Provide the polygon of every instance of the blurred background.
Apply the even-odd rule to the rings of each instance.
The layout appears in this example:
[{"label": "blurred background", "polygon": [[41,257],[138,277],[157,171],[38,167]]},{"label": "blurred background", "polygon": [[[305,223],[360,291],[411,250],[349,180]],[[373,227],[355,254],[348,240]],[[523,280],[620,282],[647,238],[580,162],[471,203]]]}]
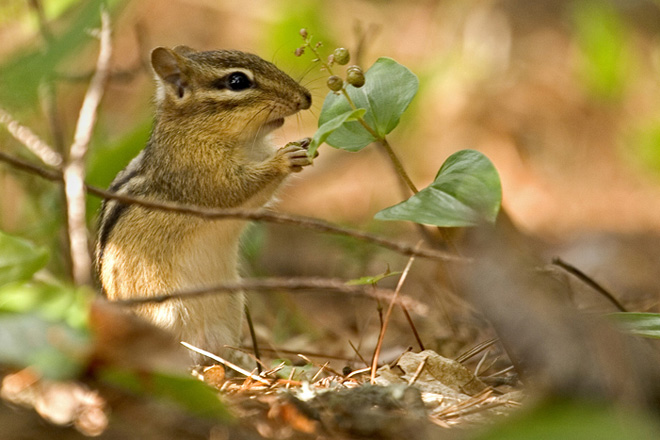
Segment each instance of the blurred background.
[{"label": "blurred background", "polygon": [[[380,56],[393,57],[420,77],[420,92],[389,139],[418,188],[428,185],[445,159],[458,149],[475,148],[490,157],[501,175],[505,208],[520,230],[543,241],[545,257],[561,256],[602,283],[638,311],[658,311],[660,248],[660,2],[651,0],[389,0],[267,0],[226,1],[222,0],[110,1],[113,15],[113,66],[88,159],[88,182],[105,188],[116,174],[145,144],[151,127],[153,82],[147,58],[152,47],[184,44],[200,50],[230,48],[253,52],[276,64],[311,90],[315,99],[311,111],[292,118],[274,136],[279,144],[313,134],[325,93],[325,76],[309,54],[296,58],[293,51],[302,44],[299,28],[307,28],[328,54],[337,46],[347,47],[365,70]],[[98,25],[98,2],[74,0],[3,0],[0,6],[0,106],[61,151],[68,147],[99,46],[88,30]],[[372,214],[403,199],[387,157],[371,146],[356,154],[333,150],[325,144],[313,166],[291,179],[280,195],[278,210],[321,218],[412,242],[419,240],[414,226],[374,221]],[[261,295],[252,298],[259,336],[277,346],[353,356],[347,340],[370,355],[378,330],[378,313],[373,302],[326,294],[304,295]],[[283,226],[253,225],[245,241],[245,274],[252,276],[327,276],[353,278],[402,269],[407,259],[361,243]],[[68,278],[61,189],[54,184],[18,172],[0,164],[0,229],[53,249],[49,271],[58,278]],[[433,310],[417,322],[427,347],[452,357],[489,334],[489,329],[445,280],[444,271],[435,264],[418,261],[403,292],[427,302]],[[388,351],[396,353],[415,342],[404,320],[399,315],[389,337]],[[6,130],[0,128],[0,149],[36,161]],[[611,310],[605,301],[588,294],[585,303],[592,310]],[[92,232],[99,201],[90,197],[88,213]]]}]

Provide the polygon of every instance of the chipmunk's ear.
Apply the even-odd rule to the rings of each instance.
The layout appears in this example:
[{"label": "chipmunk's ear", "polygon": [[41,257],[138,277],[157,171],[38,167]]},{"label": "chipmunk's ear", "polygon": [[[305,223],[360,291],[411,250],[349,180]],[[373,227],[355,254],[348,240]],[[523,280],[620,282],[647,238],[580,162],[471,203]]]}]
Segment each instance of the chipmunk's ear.
[{"label": "chipmunk's ear", "polygon": [[178,54],[183,56],[187,56],[191,54],[198,52],[188,46],[182,45],[180,45],[173,48],[173,51]]},{"label": "chipmunk's ear", "polygon": [[183,59],[184,54],[182,51],[195,51],[184,46],[178,46],[173,50],[163,47],[158,47],[153,50],[151,54],[151,63],[155,72],[160,79],[162,85],[171,89],[179,98],[183,98],[185,91],[188,86],[188,82],[185,72],[185,65]]}]

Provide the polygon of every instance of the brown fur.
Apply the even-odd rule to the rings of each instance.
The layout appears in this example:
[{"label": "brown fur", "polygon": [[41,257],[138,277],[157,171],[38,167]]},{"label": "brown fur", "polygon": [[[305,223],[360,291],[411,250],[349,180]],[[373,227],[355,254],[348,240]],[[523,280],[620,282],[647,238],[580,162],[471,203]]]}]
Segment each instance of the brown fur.
[{"label": "brown fur", "polygon": [[[111,188],[119,193],[204,207],[236,207],[257,208],[267,203],[286,176],[311,163],[301,145],[290,144],[276,151],[268,140],[268,133],[281,124],[281,119],[311,105],[309,92],[273,65],[254,55],[233,51],[197,52],[184,46],[173,49],[157,48],[152,52],[152,62],[158,84],[157,107],[153,132],[147,147],[116,178]],[[137,205],[123,206],[114,201],[107,201],[102,208],[96,263],[103,289],[110,300],[150,296],[238,280],[239,238],[245,222],[235,220],[207,221],[191,216],[146,209]],[[202,298],[144,305],[135,309],[139,315],[170,331],[179,339],[221,355],[229,355],[223,346],[237,344],[240,338],[244,301],[243,293],[206,296]],[[243,72],[253,85],[245,90],[232,90],[223,86],[232,72]]]}]

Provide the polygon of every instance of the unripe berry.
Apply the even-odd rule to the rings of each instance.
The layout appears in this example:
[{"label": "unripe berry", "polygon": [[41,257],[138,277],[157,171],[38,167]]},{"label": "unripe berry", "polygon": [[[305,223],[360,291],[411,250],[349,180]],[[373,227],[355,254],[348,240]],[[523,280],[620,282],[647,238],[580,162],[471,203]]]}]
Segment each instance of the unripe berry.
[{"label": "unripe berry", "polygon": [[307,29],[303,28],[299,30],[299,32],[301,36],[305,39],[309,36],[308,35]]},{"label": "unripe berry", "polygon": [[362,87],[365,83],[365,78],[364,74],[362,70],[359,66],[350,66],[347,70],[346,79],[348,83],[357,88]]},{"label": "unripe berry", "polygon": [[343,86],[343,80],[339,77],[335,75],[333,75],[328,78],[327,83],[328,88],[333,91],[337,92],[341,90]]},{"label": "unripe berry", "polygon": [[344,48],[336,48],[333,53],[335,62],[340,65],[345,65],[349,62],[350,58],[350,54],[348,50]]}]

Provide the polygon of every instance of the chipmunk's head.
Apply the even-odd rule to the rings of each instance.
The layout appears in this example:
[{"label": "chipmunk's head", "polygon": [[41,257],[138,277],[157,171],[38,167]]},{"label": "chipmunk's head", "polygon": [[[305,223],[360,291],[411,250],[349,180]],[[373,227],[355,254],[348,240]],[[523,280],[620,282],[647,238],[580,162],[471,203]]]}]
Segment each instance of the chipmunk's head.
[{"label": "chipmunk's head", "polygon": [[312,106],[310,92],[275,66],[255,55],[233,50],[224,50],[199,52],[184,46],[179,46],[172,49],[158,47],[152,51],[151,61],[158,83],[157,102],[159,109],[159,118],[175,118],[183,130],[189,127],[204,131],[211,135],[215,133],[249,139],[265,135],[282,125],[285,117]]}]

